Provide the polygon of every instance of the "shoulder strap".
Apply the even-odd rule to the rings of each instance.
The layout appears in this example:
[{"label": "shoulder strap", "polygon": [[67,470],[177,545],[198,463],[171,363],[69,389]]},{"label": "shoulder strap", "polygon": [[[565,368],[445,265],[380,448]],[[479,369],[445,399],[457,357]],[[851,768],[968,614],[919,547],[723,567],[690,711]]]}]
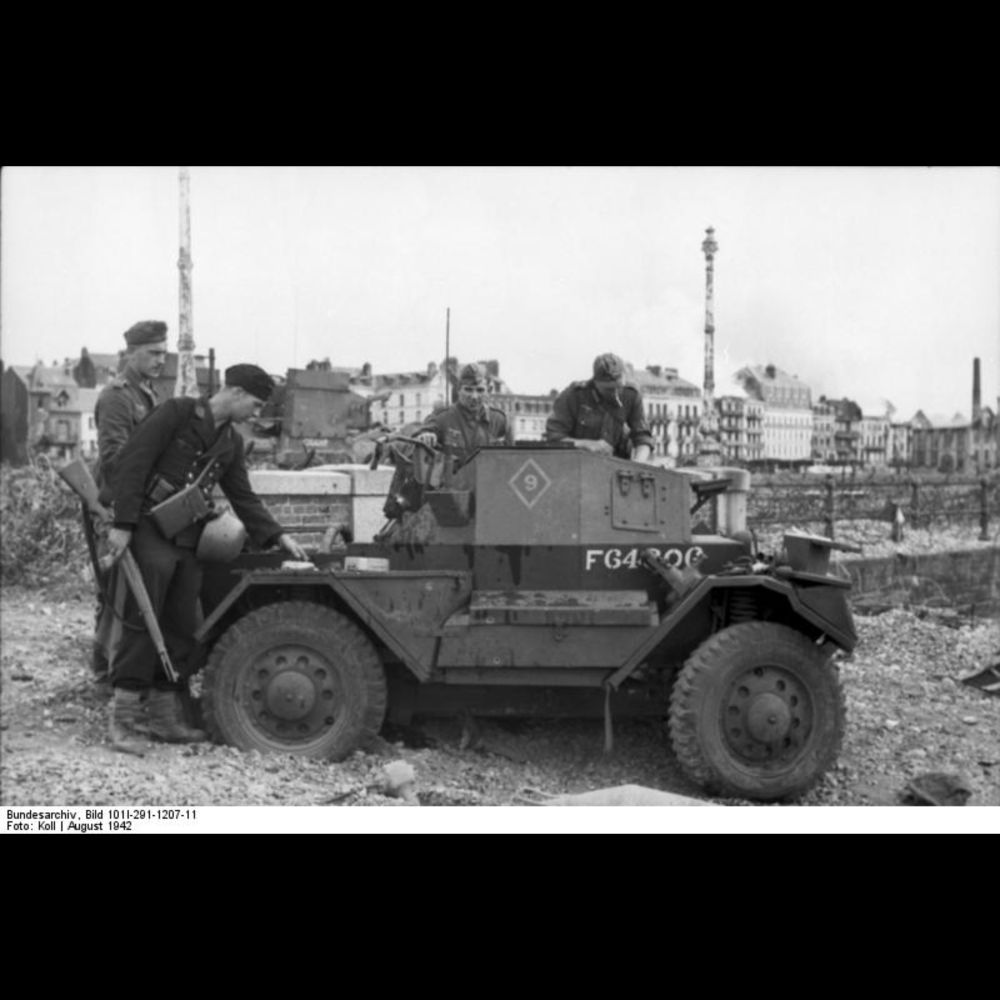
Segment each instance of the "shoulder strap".
[{"label": "shoulder strap", "polygon": [[223,451],[223,445],[228,443],[232,426],[227,420],[220,429],[214,442],[202,456],[202,460],[204,460],[204,465],[192,485],[197,486],[212,464],[215,457]]}]

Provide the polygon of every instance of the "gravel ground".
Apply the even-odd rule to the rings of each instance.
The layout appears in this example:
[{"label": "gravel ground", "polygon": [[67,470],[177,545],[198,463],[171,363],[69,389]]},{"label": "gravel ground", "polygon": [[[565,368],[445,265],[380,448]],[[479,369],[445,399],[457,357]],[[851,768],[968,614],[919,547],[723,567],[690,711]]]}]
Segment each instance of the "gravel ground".
[{"label": "gravel ground", "polygon": [[[416,779],[414,804],[425,806],[528,806],[548,796],[631,784],[703,800],[704,793],[685,779],[671,753],[663,724],[657,720],[616,721],[614,751],[605,754],[601,720],[480,721],[473,740],[460,719],[426,720],[406,732],[386,728],[377,745],[337,764],[285,755],[266,755],[207,744],[183,747],[157,746],[141,759],[112,751],[106,739],[108,696],[91,678],[87,664],[92,621],[92,599],[88,589],[30,591],[8,588],[0,592],[3,634],[0,674],[0,803],[4,806],[324,806],[399,807],[410,803],[387,793],[384,767],[395,760],[412,766]],[[848,709],[848,726],[840,761],[797,806],[897,806],[906,781],[928,771],[961,774],[973,791],[968,806],[1000,807],[1000,699],[961,683],[961,678],[1000,660],[1000,622],[972,622],[929,609],[896,610],[856,619],[861,643],[840,665]],[[760,806],[736,800],[714,800],[719,806]],[[797,811],[790,806],[767,806],[770,810]]]}]

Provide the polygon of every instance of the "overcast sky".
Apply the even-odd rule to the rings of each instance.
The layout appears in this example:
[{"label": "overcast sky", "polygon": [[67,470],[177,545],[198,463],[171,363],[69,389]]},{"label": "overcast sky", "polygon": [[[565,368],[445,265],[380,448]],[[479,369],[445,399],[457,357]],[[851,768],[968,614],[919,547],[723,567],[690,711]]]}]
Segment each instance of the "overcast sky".
[{"label": "overcast sky", "polygon": [[[594,355],[612,349],[637,366],[667,364],[700,386],[703,372],[705,304],[704,229],[714,225],[719,249],[715,260],[716,393],[735,391],[732,374],[743,365],[772,363],[809,383],[815,395],[849,396],[874,413],[889,399],[900,417],[970,411],[973,357],[981,357],[983,402],[995,407],[1000,389],[1000,171],[995,168],[317,167],[191,167],[193,331],[199,354],[214,346],[219,366],[251,360],[277,374],[327,356],[336,367],[371,362],[376,371],[417,370],[444,357],[446,310],[450,308],[452,353],[463,360],[494,358],[513,391],[543,393],[588,376]],[[177,167],[5,167],[0,178],[0,356],[7,365],[119,350],[124,330],[138,319],[165,319],[175,348],[179,313],[179,172]]]}]

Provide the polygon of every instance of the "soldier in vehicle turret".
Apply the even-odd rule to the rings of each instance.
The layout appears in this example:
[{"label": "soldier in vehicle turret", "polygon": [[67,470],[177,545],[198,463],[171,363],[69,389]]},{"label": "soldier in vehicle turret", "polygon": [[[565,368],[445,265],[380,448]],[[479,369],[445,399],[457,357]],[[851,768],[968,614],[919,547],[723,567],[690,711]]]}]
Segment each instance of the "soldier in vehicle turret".
[{"label": "soldier in vehicle turret", "polygon": [[653,438],[644,414],[642,397],[638,387],[625,382],[625,366],[620,356],[606,352],[594,359],[592,379],[572,383],[558,395],[553,404],[553,412],[546,424],[546,440],[572,442],[574,446],[597,453],[640,462],[648,462],[653,450]]},{"label": "soldier in vehicle turret", "polygon": [[460,372],[457,403],[431,414],[424,422],[416,437],[429,445],[440,448],[452,457],[456,467],[465,463],[481,447],[494,444],[513,444],[513,437],[505,412],[487,404],[488,385],[486,368],[480,364],[466,364]]}]

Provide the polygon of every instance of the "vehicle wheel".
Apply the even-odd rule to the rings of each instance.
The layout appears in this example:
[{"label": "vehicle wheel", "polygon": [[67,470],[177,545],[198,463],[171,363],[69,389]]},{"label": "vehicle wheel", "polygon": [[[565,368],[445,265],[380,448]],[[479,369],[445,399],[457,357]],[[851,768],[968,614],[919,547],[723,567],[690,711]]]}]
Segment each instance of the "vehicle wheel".
[{"label": "vehicle wheel", "polygon": [[837,669],[822,650],[802,634],[786,626],[756,621],[731,626],[710,637],[695,650],[681,670],[671,696],[670,737],[677,759],[691,778],[712,794],[757,800],[777,800],[799,797],[836,761],[843,739],[846,709]]},{"label": "vehicle wheel", "polygon": [[381,729],[386,707],[386,682],[378,652],[359,627],[338,611],[317,603],[297,601],[269,604],[248,613],[225,632],[210,654],[203,681],[202,710],[207,728],[215,738],[240,748],[291,753],[340,760]]}]

